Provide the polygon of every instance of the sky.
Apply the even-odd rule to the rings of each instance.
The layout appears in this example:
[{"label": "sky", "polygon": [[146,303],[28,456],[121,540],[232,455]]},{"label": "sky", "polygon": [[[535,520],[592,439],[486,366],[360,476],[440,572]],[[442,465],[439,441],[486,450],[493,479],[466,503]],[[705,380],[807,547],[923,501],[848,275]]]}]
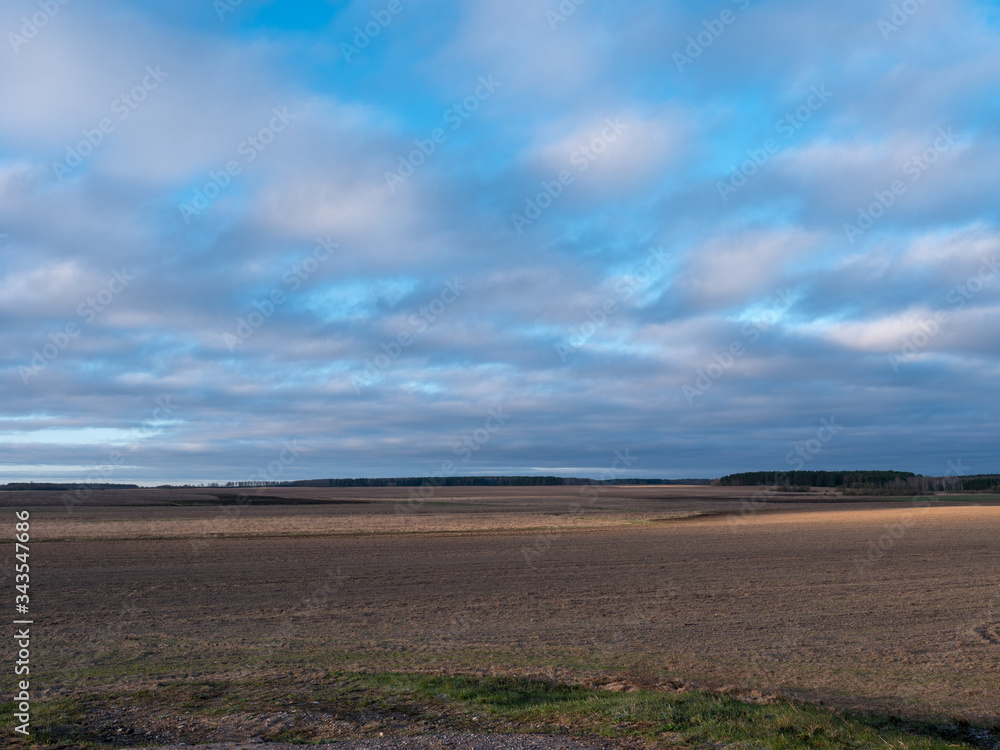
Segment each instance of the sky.
[{"label": "sky", "polygon": [[1000,401],[1000,4],[983,0],[796,2],[789,0],[511,0],[328,2],[245,0],[8,0],[0,15],[0,481],[164,483],[352,477],[494,474],[685,478],[767,469],[897,469],[932,475],[998,472]]}]

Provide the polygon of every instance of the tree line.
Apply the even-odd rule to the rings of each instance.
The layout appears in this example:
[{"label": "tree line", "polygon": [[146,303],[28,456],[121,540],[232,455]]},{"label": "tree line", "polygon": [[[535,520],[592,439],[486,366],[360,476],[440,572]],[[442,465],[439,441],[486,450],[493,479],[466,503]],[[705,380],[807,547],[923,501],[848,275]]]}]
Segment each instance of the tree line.
[{"label": "tree line", "polygon": [[910,494],[920,492],[945,491],[1000,491],[1000,475],[938,476],[925,476],[910,472],[888,471],[760,471],[730,474],[715,480],[711,484],[718,486],[775,486],[781,488],[800,488],[825,487],[842,489],[848,494]]}]

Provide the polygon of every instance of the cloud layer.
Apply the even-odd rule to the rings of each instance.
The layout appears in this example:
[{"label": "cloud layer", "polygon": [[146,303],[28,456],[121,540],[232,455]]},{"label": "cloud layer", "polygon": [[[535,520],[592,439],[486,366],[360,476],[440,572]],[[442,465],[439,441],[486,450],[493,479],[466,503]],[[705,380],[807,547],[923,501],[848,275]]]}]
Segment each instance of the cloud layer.
[{"label": "cloud layer", "polygon": [[1,8],[0,150],[0,481],[35,479],[169,482],[451,473],[552,473],[600,476],[626,448],[637,458],[628,475],[686,477],[789,466],[787,456],[833,418],[842,429],[805,462],[808,468],[896,468],[930,474],[1000,471],[994,447],[1000,420],[1000,219],[998,205],[1000,28],[993,4],[971,0],[808,6],[791,2],[614,2],[314,3],[39,3],[17,0]]}]

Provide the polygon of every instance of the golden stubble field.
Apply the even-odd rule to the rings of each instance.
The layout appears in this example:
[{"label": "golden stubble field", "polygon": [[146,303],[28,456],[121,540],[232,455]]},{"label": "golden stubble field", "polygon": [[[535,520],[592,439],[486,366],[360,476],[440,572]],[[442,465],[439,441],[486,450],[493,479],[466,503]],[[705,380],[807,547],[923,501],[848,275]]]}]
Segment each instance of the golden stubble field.
[{"label": "golden stubble field", "polygon": [[779,692],[842,707],[869,708],[996,723],[1000,714],[1000,503],[973,497],[966,502],[860,501],[819,494],[776,496],[749,509],[739,489],[698,487],[536,488],[439,488],[418,502],[405,490],[260,490],[256,501],[223,507],[206,491],[103,492],[69,512],[45,492],[3,498],[5,506],[32,507],[33,606],[38,660],[46,666],[39,697],[70,697],[80,691],[135,689],[169,680],[296,675],[302,681],[329,668],[446,670],[451,672],[536,674],[594,683],[645,683],[669,679],[754,696]]}]

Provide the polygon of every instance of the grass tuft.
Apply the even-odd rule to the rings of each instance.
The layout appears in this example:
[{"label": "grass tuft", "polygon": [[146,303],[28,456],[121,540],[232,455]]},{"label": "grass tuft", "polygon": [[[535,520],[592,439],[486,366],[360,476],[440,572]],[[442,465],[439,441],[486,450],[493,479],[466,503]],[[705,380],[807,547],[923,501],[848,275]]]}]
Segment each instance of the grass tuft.
[{"label": "grass tuft", "polygon": [[[178,681],[157,689],[118,694],[88,695],[73,699],[42,700],[35,703],[34,738],[11,747],[34,748],[108,748],[109,737],[93,717],[113,713],[133,745],[164,744],[165,737],[143,738],[139,732],[143,725],[183,711],[187,732],[169,736],[169,740],[208,741],[203,728],[229,715],[317,715],[352,723],[354,736],[451,731],[548,733],[644,740],[673,747],[766,748],[770,750],[841,750],[845,748],[905,748],[912,750],[991,747],[997,736],[987,728],[960,723],[939,724],[919,723],[886,716],[850,715],[820,706],[786,701],[768,704],[747,703],[726,695],[694,690],[677,692],[648,689],[620,692],[511,676],[447,676],[417,673],[330,673],[323,680],[291,686],[263,679],[244,681]],[[277,726],[264,739],[300,743],[345,738],[325,736],[317,725],[302,722]]]}]

